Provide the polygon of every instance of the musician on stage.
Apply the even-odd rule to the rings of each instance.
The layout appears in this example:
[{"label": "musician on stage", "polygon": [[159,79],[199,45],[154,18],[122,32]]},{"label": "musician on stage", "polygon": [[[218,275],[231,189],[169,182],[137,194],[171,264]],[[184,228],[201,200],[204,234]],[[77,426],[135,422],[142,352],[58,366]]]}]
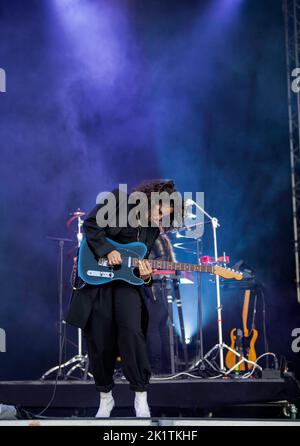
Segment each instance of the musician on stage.
[{"label": "musician on stage", "polygon": [[[151,417],[147,399],[147,388],[151,374],[146,348],[146,336],[148,316],[144,298],[143,286],[135,286],[120,280],[97,286],[86,284],[82,289],[75,290],[66,321],[71,324],[82,329],[86,340],[89,359],[97,390],[100,392],[100,403],[96,417],[109,417],[114,405],[114,400],[112,392],[116,358],[120,356],[124,375],[130,384],[130,388],[135,392],[134,408],[137,417]],[[138,227],[133,227],[129,222],[124,226],[118,222],[121,206],[119,189],[113,191],[116,201],[115,216],[117,225],[100,227],[97,215],[103,204],[99,204],[90,212],[83,225],[89,247],[97,258],[107,257],[109,265],[113,266],[118,265],[122,262],[121,255],[106,237],[121,243],[126,243],[140,241],[146,243],[148,250],[145,258],[147,258],[155,241],[159,235],[165,219],[169,220],[169,227],[173,226],[174,220],[182,222],[184,205],[180,195],[176,191],[174,181],[170,180],[154,180],[144,183],[133,190],[145,193],[148,200],[148,213],[147,225],[140,223],[140,218]],[[178,212],[178,200],[171,199],[166,205],[163,201],[153,207],[151,203],[151,192],[166,193],[177,197],[180,201],[180,216]],[[149,287],[152,281],[152,268],[147,260],[139,261],[139,275]],[[128,203],[128,216],[134,205]],[[126,200],[130,197],[126,194]]]}]

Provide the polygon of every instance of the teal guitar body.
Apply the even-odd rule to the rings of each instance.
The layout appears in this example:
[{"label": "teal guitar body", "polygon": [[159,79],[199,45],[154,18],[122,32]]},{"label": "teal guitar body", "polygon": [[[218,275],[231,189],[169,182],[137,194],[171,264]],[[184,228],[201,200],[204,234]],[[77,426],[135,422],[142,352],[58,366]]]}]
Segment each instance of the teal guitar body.
[{"label": "teal guitar body", "polygon": [[147,251],[147,246],[141,242],[134,242],[126,244],[121,244],[108,238],[107,239],[110,243],[115,246],[116,250],[120,252],[122,259],[122,264],[117,266],[109,266],[106,258],[104,258],[97,260],[88,245],[86,239],[83,240],[79,249],[78,262],[78,275],[85,283],[92,285],[102,285],[117,280],[121,280],[133,285],[141,285],[145,282],[135,274],[137,267],[136,263],[134,263],[134,259],[143,259]]}]

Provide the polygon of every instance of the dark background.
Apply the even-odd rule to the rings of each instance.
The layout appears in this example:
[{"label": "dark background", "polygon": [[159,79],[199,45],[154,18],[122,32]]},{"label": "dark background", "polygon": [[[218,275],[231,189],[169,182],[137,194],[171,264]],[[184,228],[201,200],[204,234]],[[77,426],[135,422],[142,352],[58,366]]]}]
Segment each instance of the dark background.
[{"label": "dark background", "polygon": [[[136,1],[0,0],[0,67],[6,70],[8,91],[0,96],[1,198],[1,279],[0,325],[7,333],[7,352],[0,355],[0,379],[35,379],[57,362],[57,331],[58,309],[57,284],[57,245],[46,236],[74,236],[75,226],[68,231],[65,224],[70,213],[79,207],[87,211],[94,205],[96,196],[100,191],[110,190],[120,183],[128,183],[130,188],[144,178],[174,178],[180,191],[204,191],[206,210],[219,218],[222,226],[219,235],[220,252],[226,251],[234,262],[242,258],[253,268],[265,287],[269,349],[280,356],[284,355],[295,370],[300,355],[291,351],[292,329],[300,326],[300,307],[296,300],[293,244],[284,29],[282,6],[279,0]],[[203,297],[205,345],[207,349],[216,343],[215,304],[213,291],[208,285]],[[242,305],[242,293],[224,292],[225,337],[228,342],[229,328],[236,325]],[[64,307],[71,291],[68,282],[73,252],[67,245],[65,261]],[[204,252],[211,255],[210,234],[206,230]],[[264,352],[260,341],[259,353]],[[69,345],[70,354],[76,351]]]}]

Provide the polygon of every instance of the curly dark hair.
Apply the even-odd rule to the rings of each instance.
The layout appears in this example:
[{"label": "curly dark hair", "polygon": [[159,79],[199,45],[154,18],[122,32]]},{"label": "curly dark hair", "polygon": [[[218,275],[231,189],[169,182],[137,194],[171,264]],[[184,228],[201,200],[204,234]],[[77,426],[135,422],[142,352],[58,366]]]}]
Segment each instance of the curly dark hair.
[{"label": "curly dark hair", "polygon": [[[133,188],[133,192],[141,192],[145,193],[148,199],[148,210],[151,215],[151,192],[166,193],[173,196],[170,199],[170,206],[174,209],[170,216],[170,227],[164,227],[165,232],[166,231],[174,228],[174,222],[178,226],[182,226],[184,222],[185,210],[185,205],[181,195],[176,189],[175,185],[175,181],[171,179],[153,179],[145,181]],[[159,200],[160,204],[161,206],[161,200]]]}]

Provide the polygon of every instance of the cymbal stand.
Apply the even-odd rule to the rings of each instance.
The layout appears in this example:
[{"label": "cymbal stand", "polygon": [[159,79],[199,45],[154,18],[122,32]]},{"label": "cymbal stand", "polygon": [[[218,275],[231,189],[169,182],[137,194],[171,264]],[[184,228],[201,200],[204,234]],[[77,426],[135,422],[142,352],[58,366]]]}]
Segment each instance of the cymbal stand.
[{"label": "cymbal stand", "polygon": [[[92,374],[88,372],[89,368],[89,360],[87,354],[83,354],[82,349],[82,330],[78,328],[77,333],[77,346],[78,350],[76,355],[64,363],[56,366],[47,371],[41,378],[43,380],[48,376],[53,373],[58,371],[58,376],[61,377],[63,373],[62,372],[70,366],[72,367],[64,375],[64,379],[73,378],[79,379],[71,374],[78,369],[83,373],[82,380],[87,380],[87,378],[93,378]],[[79,209],[75,212],[74,212],[68,222],[70,224],[75,220],[77,220],[77,230],[76,234],[77,240],[77,246],[79,250],[79,248],[83,238],[82,228],[83,222],[82,216],[86,214]],[[74,257],[73,274],[77,267],[77,256]],[[63,325],[67,323],[62,319],[62,312],[60,312],[60,321]],[[60,347],[62,344],[61,339],[60,341]],[[73,291],[76,289],[73,285]],[[60,360],[61,358],[61,352],[60,354]]]}]

